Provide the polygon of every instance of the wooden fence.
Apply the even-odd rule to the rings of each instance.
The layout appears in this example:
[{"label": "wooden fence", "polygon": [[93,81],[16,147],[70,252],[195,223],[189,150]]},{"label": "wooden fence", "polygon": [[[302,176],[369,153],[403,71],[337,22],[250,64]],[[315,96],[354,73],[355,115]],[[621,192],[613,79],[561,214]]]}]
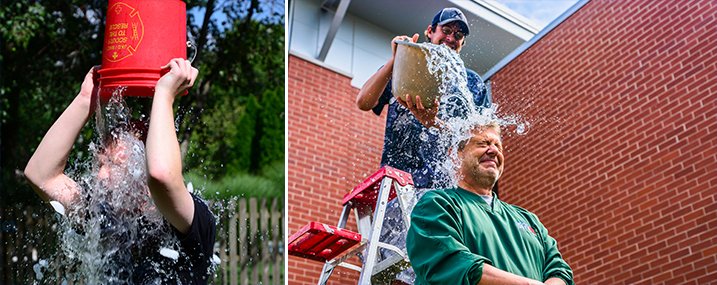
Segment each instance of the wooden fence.
[{"label": "wooden fence", "polygon": [[[285,231],[283,222],[285,218],[283,200],[279,198],[243,198],[213,201],[209,201],[210,207],[218,219],[215,252],[221,262],[216,266],[215,277],[209,284],[284,284],[284,256],[285,250],[284,239]],[[49,274],[53,275],[58,284],[65,280],[64,276],[73,270],[61,262],[57,247],[56,225],[59,219],[49,205],[37,208],[29,207],[11,207],[2,209],[2,233],[0,241],[0,255],[1,270],[0,284],[47,284],[48,277],[39,281],[33,267],[38,267],[41,260],[49,262],[47,268],[53,268],[54,272],[41,271],[45,278]]]}]

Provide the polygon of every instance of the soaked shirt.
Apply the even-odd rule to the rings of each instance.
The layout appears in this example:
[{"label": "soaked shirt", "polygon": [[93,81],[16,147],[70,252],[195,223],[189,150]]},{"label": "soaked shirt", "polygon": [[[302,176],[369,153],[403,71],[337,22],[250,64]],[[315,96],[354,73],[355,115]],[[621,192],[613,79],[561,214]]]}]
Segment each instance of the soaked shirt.
[{"label": "soaked shirt", "polygon": [[[197,196],[192,194],[195,209],[194,216],[190,232],[185,235],[181,233],[164,219],[161,224],[149,221],[145,216],[140,216],[136,225],[138,231],[128,231],[121,229],[133,226],[116,219],[107,205],[99,204],[99,212],[103,217],[101,225],[101,239],[110,246],[117,247],[117,251],[112,254],[110,265],[106,267],[104,272],[109,282],[116,284],[207,284],[212,272],[210,266],[210,259],[212,258],[216,232],[216,226],[214,217],[204,202]],[[167,248],[179,253],[176,260],[160,254],[160,248]]]},{"label": "soaked shirt", "polygon": [[[382,94],[377,105],[372,110],[377,115],[381,115],[384,105],[388,106],[383,152],[381,162],[381,167],[387,165],[408,172],[412,175],[416,188],[437,188],[447,186],[448,177],[436,168],[436,164],[445,161],[447,154],[447,149],[439,143],[438,134],[429,130],[406,108],[399,104],[392,93],[392,80],[389,81]],[[487,93],[485,84],[478,74],[471,70],[466,69],[468,88],[473,95],[475,109],[490,108],[491,104],[491,96]],[[452,116],[462,116],[468,114],[467,105],[460,102],[445,102],[441,100],[441,107],[452,106],[446,113]],[[445,121],[446,118],[438,117]]]},{"label": "soaked shirt", "polygon": [[214,217],[204,202],[197,196],[192,194],[195,210],[192,225],[188,234],[184,235],[172,227],[173,231],[179,240],[180,247],[178,263],[174,265],[178,272],[179,284],[207,284],[209,278],[213,273],[210,268],[210,261],[213,255],[213,250],[216,234],[216,225]]}]

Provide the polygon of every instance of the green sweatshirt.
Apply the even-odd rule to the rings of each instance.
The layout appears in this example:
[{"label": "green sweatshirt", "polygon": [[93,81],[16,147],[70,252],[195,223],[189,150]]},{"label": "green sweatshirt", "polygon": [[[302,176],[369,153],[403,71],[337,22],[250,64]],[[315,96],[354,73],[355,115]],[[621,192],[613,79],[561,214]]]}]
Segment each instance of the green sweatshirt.
[{"label": "green sweatshirt", "polygon": [[569,284],[574,284],[572,270],[562,258],[556,243],[535,215],[522,208],[507,204],[495,198],[492,207],[480,196],[472,192],[459,188],[429,191],[419,200],[412,212],[411,225],[407,234],[407,250],[412,266],[416,273],[416,284],[476,284],[481,280],[483,267],[486,262],[499,269],[542,282],[552,277],[559,277]]}]

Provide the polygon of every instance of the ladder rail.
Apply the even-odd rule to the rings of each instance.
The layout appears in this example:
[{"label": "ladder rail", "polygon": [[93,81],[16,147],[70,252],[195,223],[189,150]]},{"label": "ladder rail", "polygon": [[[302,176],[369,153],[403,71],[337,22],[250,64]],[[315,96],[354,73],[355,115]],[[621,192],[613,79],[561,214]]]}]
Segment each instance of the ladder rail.
[{"label": "ladder rail", "polygon": [[389,177],[385,177],[382,179],[374,214],[373,221],[368,242],[367,254],[365,254],[366,258],[358,283],[360,285],[370,285],[371,277],[373,273],[374,266],[377,262],[378,258],[378,243],[382,226],[382,223],[385,217],[386,208],[388,203],[388,199],[392,185],[393,179]]},{"label": "ladder rail", "polygon": [[409,184],[403,186],[398,183],[398,180],[393,182],[397,196],[398,201],[401,208],[401,213],[404,224],[407,230],[410,225],[410,214],[414,205],[415,205],[417,201],[413,187]]},{"label": "ladder rail", "polygon": [[[398,273],[411,266],[405,249],[387,242],[396,238],[391,232],[383,233],[384,225],[399,225],[394,222],[403,222],[407,229],[410,225],[410,213],[417,200],[411,175],[407,173],[388,166],[384,166],[344,196],[342,201],[343,209],[336,228],[316,222],[311,222],[292,236],[289,248],[289,254],[324,262],[318,284],[325,285],[335,269],[339,266],[360,272],[359,285],[390,283]],[[354,210],[358,234],[345,229],[352,210]],[[350,264],[345,261],[356,255],[360,259],[361,265]],[[383,234],[388,234],[389,240],[381,240]],[[393,207],[399,210],[401,217],[397,217]],[[388,208],[390,200],[398,205],[392,204],[390,212]],[[385,221],[388,213],[392,222]],[[395,252],[395,254],[384,255],[389,252]],[[392,201],[395,197],[399,201]]]}]

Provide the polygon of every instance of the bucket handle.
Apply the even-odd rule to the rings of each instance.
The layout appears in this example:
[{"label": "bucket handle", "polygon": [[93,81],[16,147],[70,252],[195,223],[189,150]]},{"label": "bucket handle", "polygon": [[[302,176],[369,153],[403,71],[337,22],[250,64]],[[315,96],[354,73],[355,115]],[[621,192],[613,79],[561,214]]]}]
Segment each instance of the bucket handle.
[{"label": "bucket handle", "polygon": [[187,43],[186,41],[187,47],[192,47],[194,50],[194,52],[191,60],[190,61],[192,64],[195,58],[196,58],[197,52],[197,48],[191,41],[187,41]]}]

